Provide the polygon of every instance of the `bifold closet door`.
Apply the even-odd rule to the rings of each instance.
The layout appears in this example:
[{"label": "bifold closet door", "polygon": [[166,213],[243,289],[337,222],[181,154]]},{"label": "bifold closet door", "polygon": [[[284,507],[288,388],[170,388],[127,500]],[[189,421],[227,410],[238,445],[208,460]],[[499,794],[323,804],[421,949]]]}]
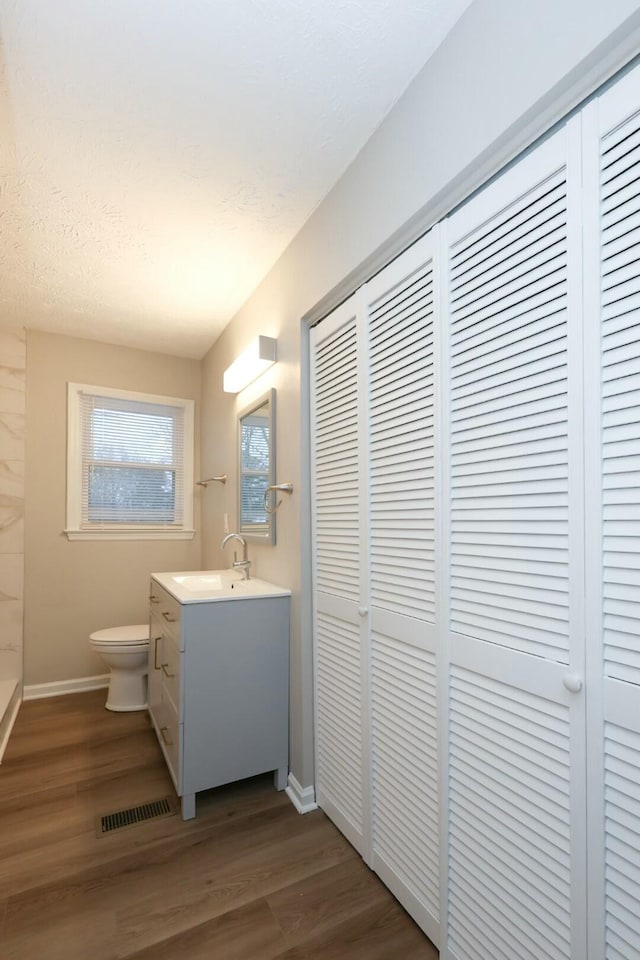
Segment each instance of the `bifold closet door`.
[{"label": "bifold closet door", "polygon": [[447,321],[441,360],[444,373],[444,537],[448,574],[441,586],[448,627],[445,643],[449,662],[441,675],[448,749],[446,784],[446,861],[443,872],[443,960],[475,960],[488,954],[495,960],[580,960],[586,956],[586,869],[584,647],[584,510],[582,454],[581,225],[580,119],[576,119],[531,152],[446,220]]},{"label": "bifold closet door", "polygon": [[439,824],[436,683],[434,425],[434,287],[433,232],[413,246],[366,285],[364,289],[369,380],[367,408],[369,511],[369,632],[371,728],[371,865],[434,942],[439,940]]},{"label": "bifold closet door", "polygon": [[311,424],[315,704],[316,800],[360,853],[366,856],[369,833],[369,803],[368,670],[366,608],[367,526],[360,506],[366,502],[366,448],[363,442],[364,421],[362,384],[364,375],[360,325],[357,320],[357,296],[353,296],[311,331]]},{"label": "bifold closet door", "polygon": [[430,234],[412,247],[311,331],[312,397],[312,474],[314,557],[314,616],[317,801],[435,942],[439,937],[439,835],[435,642],[434,449],[434,301],[433,238]]},{"label": "bifold closet door", "polygon": [[634,960],[640,956],[640,69],[636,68],[585,108],[585,178],[589,201],[585,251],[588,281],[586,376],[592,388],[587,394],[587,523],[589,564],[587,572],[589,677],[588,696],[589,737],[590,941],[589,960]]}]

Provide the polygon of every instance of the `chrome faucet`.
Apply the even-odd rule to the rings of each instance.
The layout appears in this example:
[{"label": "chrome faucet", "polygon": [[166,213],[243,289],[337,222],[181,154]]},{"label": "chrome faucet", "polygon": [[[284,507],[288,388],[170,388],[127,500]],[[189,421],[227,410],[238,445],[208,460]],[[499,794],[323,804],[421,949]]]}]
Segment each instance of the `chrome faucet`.
[{"label": "chrome faucet", "polygon": [[243,550],[242,559],[238,561],[234,550],[233,569],[241,569],[245,580],[250,580],[249,569],[252,562],[248,560],[247,551],[247,543],[245,538],[236,533],[228,533],[223,539],[221,543],[221,550],[232,540],[237,540],[242,546]]}]

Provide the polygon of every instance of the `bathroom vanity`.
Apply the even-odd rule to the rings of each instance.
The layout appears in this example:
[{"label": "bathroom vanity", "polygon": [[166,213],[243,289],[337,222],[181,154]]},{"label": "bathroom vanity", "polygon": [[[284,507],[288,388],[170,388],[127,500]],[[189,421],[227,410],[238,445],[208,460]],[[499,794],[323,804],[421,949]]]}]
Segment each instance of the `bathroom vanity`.
[{"label": "bathroom vanity", "polygon": [[149,713],[182,806],[183,820],[196,816],[196,792],[269,771],[274,771],[276,790],[286,787],[288,766],[289,610],[291,592],[258,579],[242,580],[236,571],[227,570],[192,573],[153,573],[150,590]]}]

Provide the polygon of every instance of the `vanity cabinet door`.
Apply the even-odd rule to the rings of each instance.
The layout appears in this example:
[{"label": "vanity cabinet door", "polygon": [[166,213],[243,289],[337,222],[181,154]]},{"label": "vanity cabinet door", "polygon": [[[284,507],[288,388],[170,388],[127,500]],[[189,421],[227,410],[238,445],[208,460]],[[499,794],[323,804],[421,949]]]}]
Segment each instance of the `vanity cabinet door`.
[{"label": "vanity cabinet door", "polygon": [[150,593],[150,636],[148,678],[148,708],[155,731],[178,794],[182,794],[181,771],[183,726],[182,722],[183,700],[181,693],[182,654],[181,609],[179,603],[152,579]]},{"label": "vanity cabinet door", "polygon": [[148,702],[151,719],[177,791],[180,796],[182,790],[181,775],[181,748],[183,727],[181,720],[183,706],[180,688],[181,666],[181,655],[176,641],[156,618],[152,615],[150,632]]},{"label": "vanity cabinet door", "polygon": [[175,639],[169,632],[165,631],[162,638],[162,652],[159,661],[162,688],[175,710],[177,715],[181,716],[182,699],[180,693],[181,655]]},{"label": "vanity cabinet door", "polygon": [[164,684],[161,689],[160,697],[161,701],[160,710],[161,721],[158,731],[159,738],[167,764],[178,793],[182,795],[181,763],[182,759],[182,740],[183,726],[179,723],[178,712],[169,695]]},{"label": "vanity cabinet door", "polygon": [[150,617],[150,635],[148,673],[148,707],[151,718],[155,726],[159,729],[162,680],[161,664],[162,646],[162,627],[153,613]]}]

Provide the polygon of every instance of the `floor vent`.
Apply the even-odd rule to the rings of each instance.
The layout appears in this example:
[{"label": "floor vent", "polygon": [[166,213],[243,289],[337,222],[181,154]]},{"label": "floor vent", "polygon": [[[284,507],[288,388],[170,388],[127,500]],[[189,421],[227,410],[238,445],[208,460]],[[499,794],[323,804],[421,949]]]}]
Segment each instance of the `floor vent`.
[{"label": "floor vent", "polygon": [[152,801],[130,808],[96,817],[96,835],[100,837],[117,830],[133,826],[146,821],[175,815],[177,811],[176,803],[172,797],[167,797]]}]

